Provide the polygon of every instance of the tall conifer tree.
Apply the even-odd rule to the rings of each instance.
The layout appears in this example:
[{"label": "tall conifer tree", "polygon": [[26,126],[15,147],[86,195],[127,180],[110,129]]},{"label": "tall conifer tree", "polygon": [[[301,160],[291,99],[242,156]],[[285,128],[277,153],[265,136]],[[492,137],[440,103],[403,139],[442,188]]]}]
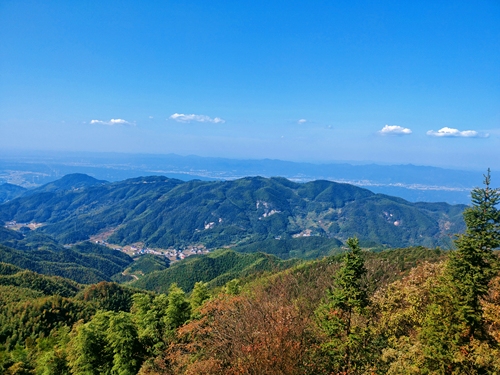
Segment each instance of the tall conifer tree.
[{"label": "tall conifer tree", "polygon": [[465,373],[472,374],[488,373],[487,361],[483,359],[478,361],[478,354],[474,353],[479,345],[499,345],[487,335],[485,326],[481,301],[487,294],[490,281],[498,273],[498,258],[492,251],[500,246],[500,212],[497,207],[500,202],[500,190],[490,188],[490,170],[484,180],[485,188],[474,188],[471,193],[472,205],[464,211],[464,219],[467,228],[464,234],[460,235],[456,241],[457,250],[452,252],[446,266],[443,278],[434,291],[434,302],[430,304],[427,316],[420,336],[424,345],[424,353],[430,370],[442,373],[457,374]]},{"label": "tall conifer tree", "polygon": [[366,273],[362,252],[357,238],[349,238],[346,242],[349,248],[343,258],[342,265],[334,279],[334,286],[329,294],[327,302],[320,306],[317,312],[320,327],[327,336],[327,341],[323,344],[323,349],[330,358],[330,369],[335,373],[351,374],[360,373],[364,355],[364,333],[362,327],[354,323],[354,318],[363,315],[368,304],[368,299],[366,290],[362,283],[362,279]]}]

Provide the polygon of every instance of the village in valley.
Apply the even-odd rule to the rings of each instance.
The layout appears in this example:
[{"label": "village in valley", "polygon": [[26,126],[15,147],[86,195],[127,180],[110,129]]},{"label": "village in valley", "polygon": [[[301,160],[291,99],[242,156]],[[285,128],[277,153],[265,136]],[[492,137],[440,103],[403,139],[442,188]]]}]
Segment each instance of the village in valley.
[{"label": "village in valley", "polygon": [[121,251],[135,258],[147,254],[168,258],[171,263],[184,259],[188,256],[206,254],[211,251],[203,245],[195,245],[187,246],[183,249],[167,248],[169,249],[150,248],[141,243],[123,246],[111,244],[104,240],[95,239],[91,239],[92,242],[101,245],[108,247],[114,250]]}]

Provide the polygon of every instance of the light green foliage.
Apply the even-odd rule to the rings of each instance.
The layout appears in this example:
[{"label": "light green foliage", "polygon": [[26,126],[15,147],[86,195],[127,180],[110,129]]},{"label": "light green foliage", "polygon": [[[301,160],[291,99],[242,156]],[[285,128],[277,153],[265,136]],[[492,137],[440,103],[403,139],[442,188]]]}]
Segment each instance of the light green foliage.
[{"label": "light green foliage", "polygon": [[110,374],[113,362],[113,353],[107,345],[106,336],[106,331],[109,324],[109,317],[111,313],[108,312],[99,313],[88,323],[81,323],[74,328],[72,333],[70,342],[68,346],[68,360],[71,371],[74,375],[87,375]]},{"label": "light green foliage", "polygon": [[201,307],[204,302],[210,298],[210,293],[206,283],[202,282],[197,282],[194,286],[193,290],[191,293],[190,300],[190,304],[192,313],[196,313],[195,312],[199,307]]},{"label": "light green foliage", "polygon": [[129,313],[123,312],[98,312],[90,322],[78,325],[72,334],[69,346],[69,364],[72,374],[77,375],[103,374],[108,375],[132,375],[136,374],[142,362],[143,351],[139,342],[136,328]]},{"label": "light green foliage", "polygon": [[167,329],[165,319],[168,303],[168,297],[164,294],[160,294],[154,297],[146,294],[135,294],[133,297],[133,305],[131,310],[134,321],[137,327],[139,339],[147,353],[150,355],[157,355],[164,347],[164,340]]},{"label": "light green foliage", "polygon": [[36,350],[34,350],[35,361],[36,365],[35,372],[38,375],[50,375],[54,374],[69,375],[70,371],[67,360],[67,345],[69,341],[69,327],[63,327],[57,331],[53,332],[50,336],[37,339]]},{"label": "light green foliage", "polygon": [[111,370],[111,374],[122,375],[135,375],[137,372],[142,362],[141,355],[143,351],[138,339],[136,327],[133,323],[131,315],[125,312],[120,312],[111,316],[106,334],[109,347],[113,352],[113,366]]},{"label": "light green foliage", "polygon": [[168,306],[166,310],[165,321],[169,329],[173,330],[179,327],[185,323],[190,317],[191,311],[191,307],[189,303],[186,298],[184,291],[174,284],[169,288],[168,301]]},{"label": "light green foliage", "polygon": [[230,295],[236,295],[240,294],[241,288],[241,284],[240,280],[236,279],[233,279],[226,283],[225,287],[224,288],[225,293],[229,294]]}]

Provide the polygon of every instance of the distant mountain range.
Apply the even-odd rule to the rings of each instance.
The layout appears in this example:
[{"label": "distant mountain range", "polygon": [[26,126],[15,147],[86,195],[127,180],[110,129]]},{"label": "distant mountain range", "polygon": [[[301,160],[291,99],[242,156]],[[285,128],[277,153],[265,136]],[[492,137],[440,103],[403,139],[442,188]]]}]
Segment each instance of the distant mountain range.
[{"label": "distant mountain range", "polygon": [[31,223],[36,232],[48,234],[62,243],[70,244],[89,239],[93,235],[104,232],[109,233],[108,242],[122,245],[140,243],[146,246],[162,248],[180,248],[200,243],[209,248],[228,246],[256,251],[250,245],[266,240],[270,247],[279,247],[279,241],[288,241],[288,245],[282,247],[284,252],[298,248],[289,244],[301,239],[319,237],[332,240],[338,246],[349,237],[358,236],[364,246],[377,246],[400,247],[417,245],[450,247],[450,236],[463,230],[462,212],[465,206],[442,203],[411,203],[402,199],[372,192],[352,185],[321,180],[298,184],[284,178],[249,177],[228,181],[184,181],[158,176],[143,177],[110,183],[80,174],[73,174],[38,188],[0,205],[0,220],[4,222]]},{"label": "distant mountain range", "polygon": [[[0,154],[0,183],[4,182],[31,188],[39,186],[73,173],[84,173],[101,180],[116,181],[147,175],[161,175],[186,181],[194,179],[207,180],[229,180],[252,176],[272,177],[281,176],[296,182],[305,182],[319,179],[353,184],[357,186],[365,187],[375,192],[398,196],[413,202],[417,201],[458,203],[467,204],[470,200],[469,191],[482,183],[482,172],[465,171],[413,165],[379,165],[375,164],[355,165],[347,163],[336,163],[318,164],[265,159],[261,160],[244,160],[190,156],[181,156],[173,154],[161,155],[146,155],[103,153],[55,153],[43,152],[27,154],[8,154],[4,152]],[[0,202],[11,198],[2,193],[0,186]]]}]

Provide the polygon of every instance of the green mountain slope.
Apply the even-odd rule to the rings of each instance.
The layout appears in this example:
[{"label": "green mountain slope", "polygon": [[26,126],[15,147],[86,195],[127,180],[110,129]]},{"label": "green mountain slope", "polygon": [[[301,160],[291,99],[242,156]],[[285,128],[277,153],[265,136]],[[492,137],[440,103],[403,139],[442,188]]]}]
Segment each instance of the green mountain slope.
[{"label": "green mountain slope", "polygon": [[145,254],[136,259],[124,272],[125,274],[144,275],[157,271],[163,270],[169,267],[170,263],[169,258],[160,257],[150,254]]},{"label": "green mountain slope", "polygon": [[23,194],[26,190],[26,189],[20,186],[15,185],[7,183],[3,183],[5,184],[0,184],[0,203],[2,203],[15,198]]},{"label": "green mountain slope", "polygon": [[106,184],[108,182],[103,180],[99,180],[85,174],[77,173],[66,175],[60,179],[46,184],[37,188],[26,191],[23,195],[25,196],[47,192],[52,192],[70,190],[77,190],[93,186]]},{"label": "green mountain slope", "polygon": [[114,230],[108,241],[125,245],[141,241],[149,246],[168,248],[200,243],[212,248],[230,245],[242,245],[275,238],[288,239],[295,237],[318,236],[342,241],[355,234],[363,242],[397,247],[413,245],[450,245],[449,234],[461,231],[463,227],[461,212],[465,206],[454,206],[446,204],[412,204],[402,199],[373,193],[368,190],[349,185],[325,181],[316,181],[300,184],[281,178],[250,177],[232,181],[195,181],[184,182],[163,177],[145,177],[73,190],[42,192],[15,199],[0,206],[0,220],[43,223],[37,232],[47,233],[63,243],[73,243],[87,239],[92,235],[107,230]]},{"label": "green mountain slope", "polygon": [[309,259],[314,259],[333,254],[341,251],[342,242],[335,238],[330,238],[315,236],[313,237],[303,237],[287,239],[269,239],[262,241],[248,244],[244,244],[234,247],[235,250],[246,253],[261,252],[274,255],[284,259],[294,258]]},{"label": "green mountain slope", "polygon": [[245,277],[259,272],[268,271],[276,271],[288,268],[297,263],[297,259],[286,261],[280,260],[279,258],[263,253],[243,254],[230,250],[219,250],[207,255],[190,257],[180,262],[173,264],[170,268],[160,271],[153,272],[136,281],[132,282],[131,286],[138,288],[164,293],[167,292],[171,284],[176,283],[185,291],[190,291],[193,287],[195,283],[199,281],[208,282],[211,287],[220,286],[235,278]]},{"label": "green mountain slope", "polygon": [[105,247],[89,243],[83,243],[68,249],[56,246],[49,248],[45,246],[38,248],[32,248],[20,246],[14,249],[0,244],[0,262],[4,262],[18,267],[24,269],[47,275],[61,276],[75,281],[81,283],[96,283],[100,281],[109,281],[113,275],[121,272],[134,261],[126,254],[117,251],[111,250]]}]

